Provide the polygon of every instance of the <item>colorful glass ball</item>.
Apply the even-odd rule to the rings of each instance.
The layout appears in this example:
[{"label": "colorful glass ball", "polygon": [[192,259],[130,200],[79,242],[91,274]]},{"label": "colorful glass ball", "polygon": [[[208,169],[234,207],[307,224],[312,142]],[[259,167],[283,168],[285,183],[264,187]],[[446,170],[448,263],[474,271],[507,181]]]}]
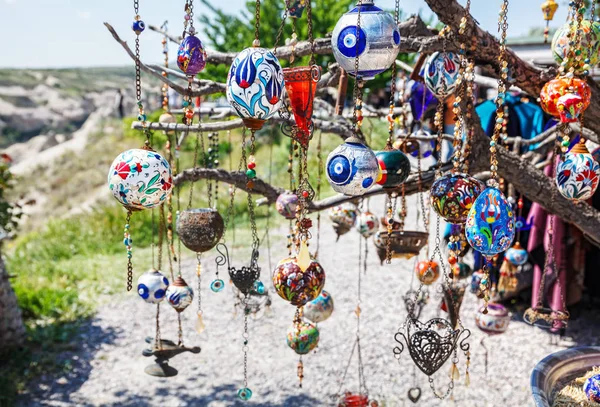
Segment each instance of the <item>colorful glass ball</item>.
[{"label": "colorful glass ball", "polygon": [[402,151],[395,149],[377,151],[375,154],[378,161],[380,170],[378,179],[376,180],[377,184],[381,185],[385,188],[392,188],[401,185],[408,177],[410,173],[410,161]]},{"label": "colorful glass ball", "polygon": [[279,262],[273,273],[272,279],[274,287],[280,297],[289,302],[295,306],[302,306],[318,297],[325,283],[325,273],[320,264],[315,260],[311,258],[307,267],[304,267],[298,260],[298,256],[287,258]]},{"label": "colorful glass ball", "polygon": [[185,281],[181,276],[178,276],[172,284],[167,288],[166,293],[166,297],[169,303],[176,311],[181,312],[186,308],[193,302],[194,294],[192,289]]},{"label": "colorful glass ball", "polygon": [[526,249],[522,247],[520,243],[516,242],[513,246],[508,249],[505,254],[505,258],[515,266],[520,266],[526,263],[528,258],[528,254]]},{"label": "colorful glass ball", "polygon": [[435,52],[426,61],[423,73],[424,80],[427,87],[438,99],[442,100],[446,98],[455,91],[457,79],[459,75],[460,59],[459,54],[452,52]]},{"label": "colorful glass ball", "polygon": [[591,401],[596,403],[600,403],[600,373],[587,378],[583,386],[583,390],[587,398]]},{"label": "colorful glass ball", "polygon": [[576,201],[588,199],[594,194],[597,188],[600,175],[600,165],[594,159],[585,146],[578,144],[567,152],[557,165],[556,172],[556,184],[561,194],[567,199]]},{"label": "colorful glass ball", "polygon": [[[583,20],[579,28],[582,32],[581,39],[581,47],[577,47],[581,54],[581,60],[590,60],[586,65],[593,66],[599,62],[600,42],[600,23],[587,20]],[[551,46],[553,56],[558,65],[562,65],[566,61],[564,68],[568,71],[570,69],[573,58],[569,58],[570,46],[570,34],[571,30],[570,23],[565,23],[562,27],[558,29],[554,35]],[[579,74],[586,70],[583,67],[575,66],[576,70],[575,72]]]},{"label": "colorful glass ball", "polygon": [[176,232],[182,243],[189,249],[197,253],[202,253],[211,250],[220,240],[224,232],[224,221],[221,215],[216,209],[208,208],[197,208],[184,210],[178,213],[176,223]]},{"label": "colorful glass ball", "polygon": [[472,294],[476,294],[479,290],[480,286],[482,280],[485,275],[483,271],[481,270],[477,270],[475,271],[474,271],[471,277],[470,286],[470,291]]},{"label": "colorful glass ball", "polygon": [[454,276],[459,279],[464,279],[468,277],[472,274],[472,270],[470,266],[467,264],[462,262],[458,262],[453,265],[452,266],[452,271]]},{"label": "colorful glass ball", "polygon": [[181,71],[182,71],[189,76],[194,76],[201,72],[206,67],[207,54],[200,39],[193,35],[188,35],[181,43],[178,49],[177,56],[177,64]]},{"label": "colorful glass ball", "polygon": [[475,317],[475,322],[478,328],[484,332],[490,334],[497,334],[504,333],[508,328],[510,320],[510,315],[505,307],[498,303],[489,302],[487,306],[488,313],[484,313],[485,307],[483,306],[479,309]]},{"label": "colorful glass ball", "polygon": [[440,274],[439,267],[437,263],[433,261],[421,261],[416,264],[415,268],[415,272],[418,279],[425,285],[430,285],[434,283],[438,279]]},{"label": "colorful glass ball", "polygon": [[378,218],[372,212],[366,211],[359,214],[356,223],[356,227],[359,233],[365,238],[369,238],[377,232],[379,224]]},{"label": "colorful glass ball", "polygon": [[141,275],[138,279],[137,291],[139,296],[148,303],[157,304],[161,302],[165,297],[166,291],[169,285],[168,279],[158,270],[150,270]]},{"label": "colorful glass ball", "polygon": [[450,172],[442,176],[435,180],[431,187],[430,196],[430,201],[432,206],[436,213],[449,223],[456,224],[464,223],[472,206],[476,199],[485,188],[485,186],[482,182],[467,174]]},{"label": "colorful glass ball", "polygon": [[[358,75],[365,80],[373,79],[376,75],[388,69],[395,60],[399,51],[400,39],[400,32],[391,15],[377,7],[371,2],[364,2],[342,16],[338,21],[333,31],[331,41],[334,56],[339,65],[349,74],[354,76]],[[360,29],[357,25],[360,9]],[[358,71],[355,65],[358,56]]]},{"label": "colorful glass ball", "polygon": [[334,310],[334,304],[333,299],[330,294],[326,290],[322,290],[318,297],[304,305],[303,312],[304,318],[314,323],[322,322],[328,319],[331,315]]},{"label": "colorful glass ball", "polygon": [[502,192],[498,188],[488,187],[479,196],[475,201],[469,212],[466,222],[465,234],[470,245],[476,250],[487,256],[492,256],[505,251],[509,247],[513,240],[515,235],[515,220],[513,211]]},{"label": "colorful glass ball", "polygon": [[277,112],[281,105],[284,86],[284,75],[279,61],[271,51],[259,47],[245,48],[238,54],[231,65],[226,86],[226,94],[229,103],[250,129],[257,130],[261,128],[263,123]]},{"label": "colorful glass ball", "polygon": [[559,78],[553,79],[545,84],[540,93],[540,100],[542,109],[547,113],[555,117],[560,117],[561,114],[558,107],[558,102],[561,97],[570,93],[574,93],[581,97],[583,105],[580,111],[585,111],[589,106],[591,99],[591,88],[584,79],[560,77]]},{"label": "colorful glass ball", "polygon": [[108,172],[108,183],[114,197],[126,208],[130,210],[137,210],[155,207],[162,203],[171,192],[173,185],[171,170],[168,162],[159,154],[153,151],[142,149],[132,149],[124,152],[115,158]]},{"label": "colorful glass ball", "polygon": [[132,25],[132,28],[134,32],[138,35],[140,35],[145,29],[145,23],[141,20],[135,20]]},{"label": "colorful glass ball", "polygon": [[336,192],[351,196],[356,196],[364,194],[370,187],[374,185],[379,175],[379,165],[376,157],[373,151],[361,142],[357,138],[351,137],[343,144],[334,149],[329,155],[325,166],[327,178],[331,186]]},{"label": "colorful glass ball", "polygon": [[299,203],[298,195],[291,193],[285,193],[279,195],[276,201],[276,208],[279,214],[288,219],[295,219],[296,215],[296,211]]},{"label": "colorful glass ball", "polygon": [[349,203],[345,203],[345,204],[332,207],[329,212],[329,217],[332,222],[335,229],[338,235],[342,235],[346,233],[355,225],[358,215],[358,211],[355,205]]},{"label": "colorful glass ball", "polygon": [[319,340],[319,330],[315,325],[305,322],[299,322],[298,324],[294,324],[288,331],[287,336],[287,345],[299,355],[306,355],[317,347]]}]

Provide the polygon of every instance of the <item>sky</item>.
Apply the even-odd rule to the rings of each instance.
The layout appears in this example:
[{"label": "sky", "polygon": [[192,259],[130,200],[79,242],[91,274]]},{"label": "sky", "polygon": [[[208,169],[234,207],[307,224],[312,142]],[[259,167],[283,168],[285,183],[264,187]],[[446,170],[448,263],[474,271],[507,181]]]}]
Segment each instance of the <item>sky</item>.
[{"label": "sky", "polygon": [[[104,21],[111,23],[121,37],[132,44],[135,35],[130,28],[134,13],[132,0],[0,0],[0,37],[9,42],[0,53],[0,68],[50,68],[108,66],[122,66],[134,63],[103,25]],[[147,24],[160,25],[168,19],[170,32],[178,34],[182,27],[184,0],[140,0],[140,15]],[[525,35],[530,27],[544,25],[540,8],[541,0],[522,0],[510,2],[508,18],[509,25],[508,37]],[[472,14],[484,29],[496,34],[498,11],[502,0],[472,0]],[[162,51],[159,35],[147,29],[142,35],[140,44],[143,61],[149,63],[161,63]],[[407,14],[419,13],[424,18],[430,16],[431,12],[424,0],[400,0],[400,8]],[[229,13],[239,12],[246,0],[208,1],[217,4]],[[558,26],[565,21],[567,8],[563,0],[551,26]],[[375,0],[376,5],[389,10],[394,9],[394,0]],[[211,12],[197,0],[194,7],[195,14]],[[467,0],[459,0],[462,5]],[[196,28],[201,31],[198,22]],[[317,8],[320,0],[316,0]]]}]

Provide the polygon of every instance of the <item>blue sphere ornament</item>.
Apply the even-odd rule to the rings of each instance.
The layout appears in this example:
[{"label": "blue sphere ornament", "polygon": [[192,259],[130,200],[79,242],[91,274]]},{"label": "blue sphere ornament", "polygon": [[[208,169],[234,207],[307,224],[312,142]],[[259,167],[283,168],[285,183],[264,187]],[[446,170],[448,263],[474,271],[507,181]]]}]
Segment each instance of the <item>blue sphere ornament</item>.
[{"label": "blue sphere ornament", "polygon": [[252,391],[248,388],[241,388],[243,389],[239,389],[237,394],[239,399],[243,400],[244,401],[249,401],[252,396]]},{"label": "blue sphere ornament", "polygon": [[272,52],[266,49],[257,47],[243,49],[236,57],[230,68],[226,88],[226,94],[228,102],[242,119],[247,127],[252,130],[259,130],[267,119],[274,115],[279,109],[281,105],[284,86],[284,77],[282,69],[278,60]]},{"label": "blue sphere ornament", "polygon": [[329,155],[325,166],[327,179],[334,190],[340,193],[351,196],[356,196],[364,194],[370,187],[374,185],[379,176],[379,165],[376,157],[374,153],[370,148],[363,144],[361,140],[355,137],[349,137],[346,142],[332,151]]},{"label": "blue sphere ornament", "polygon": [[527,262],[528,256],[527,250],[522,247],[518,241],[513,246],[506,251],[505,256],[506,259],[516,266],[521,266]]},{"label": "blue sphere ornament", "polygon": [[303,310],[304,314],[304,318],[314,323],[318,323],[327,320],[331,315],[334,310],[334,303],[332,298],[330,294],[323,289],[317,298],[305,304]]},{"label": "blue sphere ornament", "polygon": [[132,28],[134,32],[138,35],[140,35],[145,29],[145,23],[141,20],[135,20],[132,25]]},{"label": "blue sphere ornament", "polygon": [[492,187],[488,187],[477,198],[471,208],[467,217],[466,224],[466,237],[470,245],[476,250],[487,256],[492,256],[507,250],[514,238],[515,234],[515,220],[513,210],[503,194],[499,189]]},{"label": "blue sphere ornament", "polygon": [[157,304],[164,300],[169,283],[168,279],[158,270],[150,270],[140,276],[138,280],[138,284],[137,288],[138,294],[142,299],[148,303]]},{"label": "blue sphere ornament", "polygon": [[423,71],[424,80],[427,87],[438,99],[443,100],[453,93],[456,88],[457,79],[459,75],[460,59],[457,53],[449,52],[435,52],[428,58]]},{"label": "blue sphere ornament", "polygon": [[585,382],[583,386],[583,390],[589,400],[596,403],[600,403],[600,374],[596,374],[588,378]]},{"label": "blue sphere ornament", "polygon": [[187,308],[193,301],[194,295],[193,291],[181,276],[178,276],[172,284],[167,288],[166,293],[166,297],[169,303],[177,312],[181,312]]},{"label": "blue sphere ornament", "polygon": [[[375,6],[372,1],[367,0],[358,5],[339,19],[334,29],[331,40],[334,57],[341,67],[349,74],[354,76],[357,74],[365,80],[373,79],[376,75],[388,69],[395,60],[399,51],[400,35],[398,28],[390,14]],[[357,27],[359,9],[360,11],[360,28]],[[357,55],[359,60],[357,73],[355,62]]]}]

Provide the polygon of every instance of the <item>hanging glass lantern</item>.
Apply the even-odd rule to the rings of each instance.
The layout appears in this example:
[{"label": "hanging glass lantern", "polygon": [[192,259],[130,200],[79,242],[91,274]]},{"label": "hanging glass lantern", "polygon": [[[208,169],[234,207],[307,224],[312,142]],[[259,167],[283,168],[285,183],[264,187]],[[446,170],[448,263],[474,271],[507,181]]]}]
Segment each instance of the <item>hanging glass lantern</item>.
[{"label": "hanging glass lantern", "polygon": [[181,276],[178,276],[172,284],[167,288],[166,293],[166,297],[169,303],[177,312],[181,312],[184,310],[192,303],[194,295],[193,291]]},{"label": "hanging glass lantern", "polygon": [[315,65],[305,67],[287,68],[283,69],[285,86],[287,92],[297,128],[293,136],[303,147],[307,147],[312,135],[314,126],[312,120],[313,108],[313,104],[318,82],[321,76],[321,71],[320,67]]},{"label": "hanging glass lantern", "polygon": [[138,277],[138,287],[137,285],[138,294],[142,299],[148,303],[157,304],[164,300],[167,289],[169,285],[168,279],[158,270],[150,270]]},{"label": "hanging glass lantern", "polygon": [[195,76],[203,70],[206,65],[207,55],[202,43],[195,35],[188,35],[181,43],[178,49],[177,56],[177,66],[188,76]]},{"label": "hanging glass lantern", "polygon": [[356,223],[356,227],[358,231],[364,238],[369,238],[378,231],[379,222],[377,218],[374,214],[369,211],[366,211],[359,214]]},{"label": "hanging glass lantern", "polygon": [[508,328],[510,320],[510,315],[504,306],[498,303],[489,302],[487,306],[487,313],[485,307],[482,306],[478,311],[475,317],[475,322],[478,328],[488,334],[500,334],[505,332]]},{"label": "hanging glass lantern", "polygon": [[519,242],[517,241],[513,246],[506,251],[505,256],[506,259],[516,266],[521,266],[527,262],[528,256],[527,250],[523,248]]},{"label": "hanging glass lantern", "polygon": [[331,315],[334,310],[334,303],[332,298],[330,294],[326,291],[322,290],[318,297],[304,305],[303,312],[304,318],[314,323],[322,322],[328,319]]},{"label": "hanging glass lantern", "polygon": [[177,218],[176,231],[182,243],[189,249],[198,253],[202,253],[212,249],[220,240],[223,234],[224,228],[224,220],[216,209],[208,208],[200,208],[198,209],[190,209],[179,212]]},{"label": "hanging glass lantern", "polygon": [[556,184],[560,192],[565,198],[576,201],[589,199],[595,192],[598,184],[600,173],[600,166],[589,152],[584,142],[580,142],[564,155],[563,160],[559,161],[556,170]]},{"label": "hanging glass lantern", "polygon": [[317,347],[319,340],[319,330],[314,324],[301,321],[290,327],[287,334],[287,345],[299,355],[306,355]]},{"label": "hanging glass lantern", "polygon": [[114,197],[127,209],[132,211],[156,207],[164,201],[171,192],[173,184],[171,169],[168,162],[159,154],[151,150],[143,149],[130,149],[120,154],[113,162],[108,173],[108,183]]},{"label": "hanging glass lantern", "polygon": [[446,221],[453,224],[457,224],[464,223],[472,206],[476,199],[485,188],[485,186],[482,182],[467,174],[450,172],[436,179],[431,187],[430,194],[430,199],[431,205],[437,214],[441,216]]},{"label": "hanging glass lantern", "polygon": [[[546,83],[542,89],[540,96],[541,106],[545,112],[555,117],[561,117],[561,112],[559,109],[559,101],[564,95],[571,94],[575,94],[581,98],[582,106],[577,107],[578,115],[587,109],[591,100],[591,89],[585,80],[574,78],[559,77]],[[564,114],[569,113],[569,107],[565,105],[566,99],[562,99],[561,103]]]},{"label": "hanging glass lantern", "polygon": [[267,119],[274,115],[280,109],[284,83],[283,71],[278,60],[272,52],[259,46],[245,49],[238,54],[231,65],[228,77],[226,91],[228,102],[242,119],[247,128],[251,130],[259,130]]},{"label": "hanging glass lantern", "polygon": [[[388,69],[395,60],[399,51],[400,33],[391,15],[374,5],[373,1],[363,0],[353,9],[339,19],[332,33],[331,42],[334,56],[339,65],[349,74],[353,76],[357,74],[364,80],[371,80],[378,74]],[[359,9],[360,11],[360,32],[357,26]],[[359,60],[357,73],[355,64],[357,56]]]},{"label": "hanging glass lantern", "polygon": [[279,214],[288,219],[295,219],[296,215],[296,211],[299,203],[298,195],[291,193],[285,193],[279,195],[276,201],[276,208]]},{"label": "hanging glass lantern", "polygon": [[459,75],[460,60],[459,55],[453,52],[435,52],[428,58],[424,67],[423,75],[426,86],[439,100],[444,100],[456,90],[456,82]]},{"label": "hanging glass lantern", "polygon": [[425,285],[430,285],[434,283],[439,277],[440,273],[438,264],[434,261],[421,261],[417,263],[415,269],[415,273],[420,282],[421,282]]},{"label": "hanging glass lantern", "polygon": [[356,220],[358,216],[358,211],[356,208],[356,206],[350,203],[347,203],[330,208],[329,217],[333,224],[335,230],[338,237],[348,232],[355,224]]},{"label": "hanging glass lantern", "polygon": [[325,166],[327,178],[332,188],[337,192],[350,196],[358,196],[364,194],[370,187],[374,185],[379,175],[379,165],[376,157],[374,153],[370,148],[363,144],[361,140],[352,136],[330,153]]},{"label": "hanging glass lantern", "polygon": [[475,201],[469,212],[466,222],[466,236],[469,243],[473,248],[486,256],[492,256],[504,251],[509,247],[513,240],[515,235],[515,222],[513,210],[500,190],[493,187],[488,187],[479,196]]},{"label": "hanging glass lantern", "polygon": [[397,149],[389,148],[375,153],[379,166],[380,171],[378,179],[376,180],[377,184],[381,185],[385,188],[392,188],[397,187],[406,181],[410,173],[410,162],[404,153]]},{"label": "hanging glass lantern", "polygon": [[[586,61],[582,66],[573,66],[576,74],[582,74],[586,71],[590,72],[592,67],[600,62],[599,56],[600,48],[600,23],[587,20],[582,20],[579,28],[582,32],[581,39],[581,47],[578,48],[581,57],[581,61]],[[562,65],[567,73],[571,67],[570,64],[574,62],[574,58],[569,59],[570,47],[571,23],[567,22],[562,27],[558,29],[554,35],[551,46],[553,56],[558,65]]]},{"label": "hanging glass lantern", "polygon": [[600,374],[595,374],[584,381],[583,390],[588,400],[594,403],[600,403]]},{"label": "hanging glass lantern", "polygon": [[287,258],[279,262],[274,271],[272,278],[273,284],[279,296],[290,303],[295,306],[302,306],[318,297],[325,283],[325,272],[319,263],[311,257],[305,242],[303,241],[296,256]]}]

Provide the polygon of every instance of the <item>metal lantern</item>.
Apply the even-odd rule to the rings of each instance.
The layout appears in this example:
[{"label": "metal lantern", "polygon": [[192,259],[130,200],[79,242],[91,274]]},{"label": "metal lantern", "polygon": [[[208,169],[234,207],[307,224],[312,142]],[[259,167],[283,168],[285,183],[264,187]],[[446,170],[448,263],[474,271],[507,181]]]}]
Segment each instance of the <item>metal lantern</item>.
[{"label": "metal lantern", "polygon": [[471,208],[474,202],[481,192],[486,188],[482,182],[467,174],[450,172],[442,176],[435,180],[431,187],[430,194],[430,199],[431,205],[437,214],[449,223],[456,224],[464,223]]},{"label": "metal lantern", "polygon": [[520,243],[516,242],[513,246],[506,251],[505,255],[505,259],[506,259],[516,266],[520,266],[526,263],[528,258],[528,254],[526,249],[522,247]]},{"label": "metal lantern", "polygon": [[328,319],[331,315],[334,310],[334,303],[332,298],[330,294],[323,289],[317,298],[305,304],[303,311],[304,318],[314,323],[322,322]]},{"label": "metal lantern", "polygon": [[356,221],[358,215],[358,211],[356,208],[356,206],[350,203],[347,203],[330,208],[329,217],[333,224],[335,230],[338,237],[348,232],[354,225]]},{"label": "metal lantern", "polygon": [[295,306],[302,306],[318,297],[325,283],[325,272],[319,263],[311,257],[305,242],[302,242],[299,252],[296,256],[287,258],[279,262],[274,271],[272,278],[273,284],[279,296],[290,303]]},{"label": "metal lantern", "polygon": [[182,243],[189,249],[198,253],[206,252],[214,247],[222,237],[224,229],[224,220],[216,209],[208,208],[200,208],[198,209],[190,209],[180,212],[177,217],[177,233]]},{"label": "metal lantern", "polygon": [[365,238],[369,238],[378,231],[379,222],[377,218],[374,214],[369,211],[366,211],[359,214],[356,223],[356,228],[361,235]]},{"label": "metal lantern", "polygon": [[296,211],[299,203],[299,199],[297,195],[292,193],[285,193],[279,195],[276,201],[276,208],[279,214],[288,219],[295,219],[296,215]]},{"label": "metal lantern", "polygon": [[294,325],[288,330],[287,337],[287,345],[299,355],[305,355],[315,349],[319,341],[319,329],[313,324],[301,321]]},{"label": "metal lantern", "polygon": [[165,297],[166,291],[169,285],[168,279],[158,270],[150,270],[142,274],[138,279],[138,284],[137,288],[138,294],[142,299],[148,303],[157,304],[161,302]]},{"label": "metal lantern", "polygon": [[[545,84],[540,93],[540,100],[542,109],[547,113],[555,117],[570,114],[570,107],[566,103],[568,99],[561,99],[564,95],[575,94],[581,98],[582,105],[575,107],[577,112],[573,111],[573,114],[578,112],[580,114],[588,108],[591,100],[591,88],[584,79],[560,77],[550,81]],[[559,100],[561,100],[560,106],[559,110]]]},{"label": "metal lantern", "polygon": [[415,273],[420,282],[421,282],[425,285],[430,285],[434,283],[438,279],[440,274],[439,267],[437,263],[433,261],[419,261],[415,267]]},{"label": "metal lantern", "polygon": [[226,87],[226,93],[228,101],[233,108],[242,119],[247,128],[254,130],[259,130],[267,119],[274,115],[280,109],[284,84],[284,78],[282,69],[278,60],[272,52],[259,46],[245,49],[238,54],[231,65]]},{"label": "metal lantern", "polygon": [[171,192],[173,184],[171,169],[168,162],[159,154],[151,150],[141,149],[130,149],[118,155],[112,163],[108,173],[108,183],[114,197],[127,209],[132,211],[156,207],[162,203]]},{"label": "metal lantern", "polygon": [[584,142],[580,142],[564,155],[563,160],[559,161],[556,170],[556,183],[560,192],[565,198],[576,201],[589,199],[595,192],[598,184],[600,173],[600,165],[594,159],[586,147]]},{"label": "metal lantern", "polygon": [[443,100],[453,93],[456,88],[456,83],[459,75],[460,59],[458,54],[453,52],[435,52],[427,59],[423,73],[424,80],[427,87],[438,99]]},{"label": "metal lantern", "polygon": [[207,55],[202,43],[195,35],[189,35],[183,40],[178,49],[177,56],[177,65],[187,76],[195,76],[203,70],[206,65]]},{"label": "metal lantern", "polygon": [[193,291],[181,276],[178,276],[172,284],[167,288],[166,293],[166,297],[169,303],[177,312],[181,312],[191,304],[194,296]]},{"label": "metal lantern", "polygon": [[479,309],[475,317],[475,322],[478,328],[484,332],[490,334],[498,334],[503,333],[507,330],[510,320],[510,315],[504,306],[498,303],[489,302],[487,306],[487,313],[485,307],[483,306]]},{"label": "metal lantern", "polygon": [[418,231],[411,231],[393,230],[391,234],[386,231],[378,231],[374,237],[374,244],[375,244],[378,256],[382,264],[387,257],[387,251],[388,247],[391,252],[392,258],[409,259],[419,254],[420,250],[427,244],[429,233]]},{"label": "metal lantern", "polygon": [[[587,60],[586,64],[579,66],[574,66],[576,74],[580,74],[587,70],[589,74],[591,70],[590,66],[594,66],[600,62],[599,56],[600,48],[600,23],[587,20],[582,20],[579,29],[582,33],[581,38],[581,47],[577,47],[580,52],[581,60]],[[567,22],[560,28],[556,32],[553,38],[551,47],[553,56],[558,65],[565,63],[565,71],[568,71],[574,59],[569,57],[571,36],[571,23]]]},{"label": "metal lantern", "polygon": [[600,373],[587,378],[583,386],[583,390],[588,400],[595,403],[600,403]]},{"label": "metal lantern", "polygon": [[375,153],[377,159],[379,164],[380,174],[376,182],[386,188],[393,188],[402,184],[408,177],[410,173],[410,162],[404,153],[397,149],[390,148]]},{"label": "metal lantern", "polygon": [[515,220],[513,210],[503,194],[499,189],[492,187],[488,187],[479,196],[475,201],[469,212],[466,222],[465,234],[470,245],[476,250],[487,256],[492,256],[507,250],[514,238],[515,234]]},{"label": "metal lantern", "polygon": [[[371,80],[378,74],[388,69],[395,60],[399,51],[400,37],[400,32],[391,15],[374,5],[372,1],[366,0],[361,2],[353,9],[339,19],[333,31],[331,41],[334,56],[339,65],[349,74],[353,76],[357,74],[365,80]],[[360,10],[360,32],[357,25]],[[358,56],[358,71],[355,65]]]},{"label": "metal lantern", "polygon": [[353,136],[347,139],[345,143],[333,150],[329,155],[325,166],[327,179],[332,187],[335,191],[349,196],[358,196],[364,194],[370,187],[374,185],[379,175],[379,165],[376,157],[374,153],[370,148],[363,144],[361,140]]}]

